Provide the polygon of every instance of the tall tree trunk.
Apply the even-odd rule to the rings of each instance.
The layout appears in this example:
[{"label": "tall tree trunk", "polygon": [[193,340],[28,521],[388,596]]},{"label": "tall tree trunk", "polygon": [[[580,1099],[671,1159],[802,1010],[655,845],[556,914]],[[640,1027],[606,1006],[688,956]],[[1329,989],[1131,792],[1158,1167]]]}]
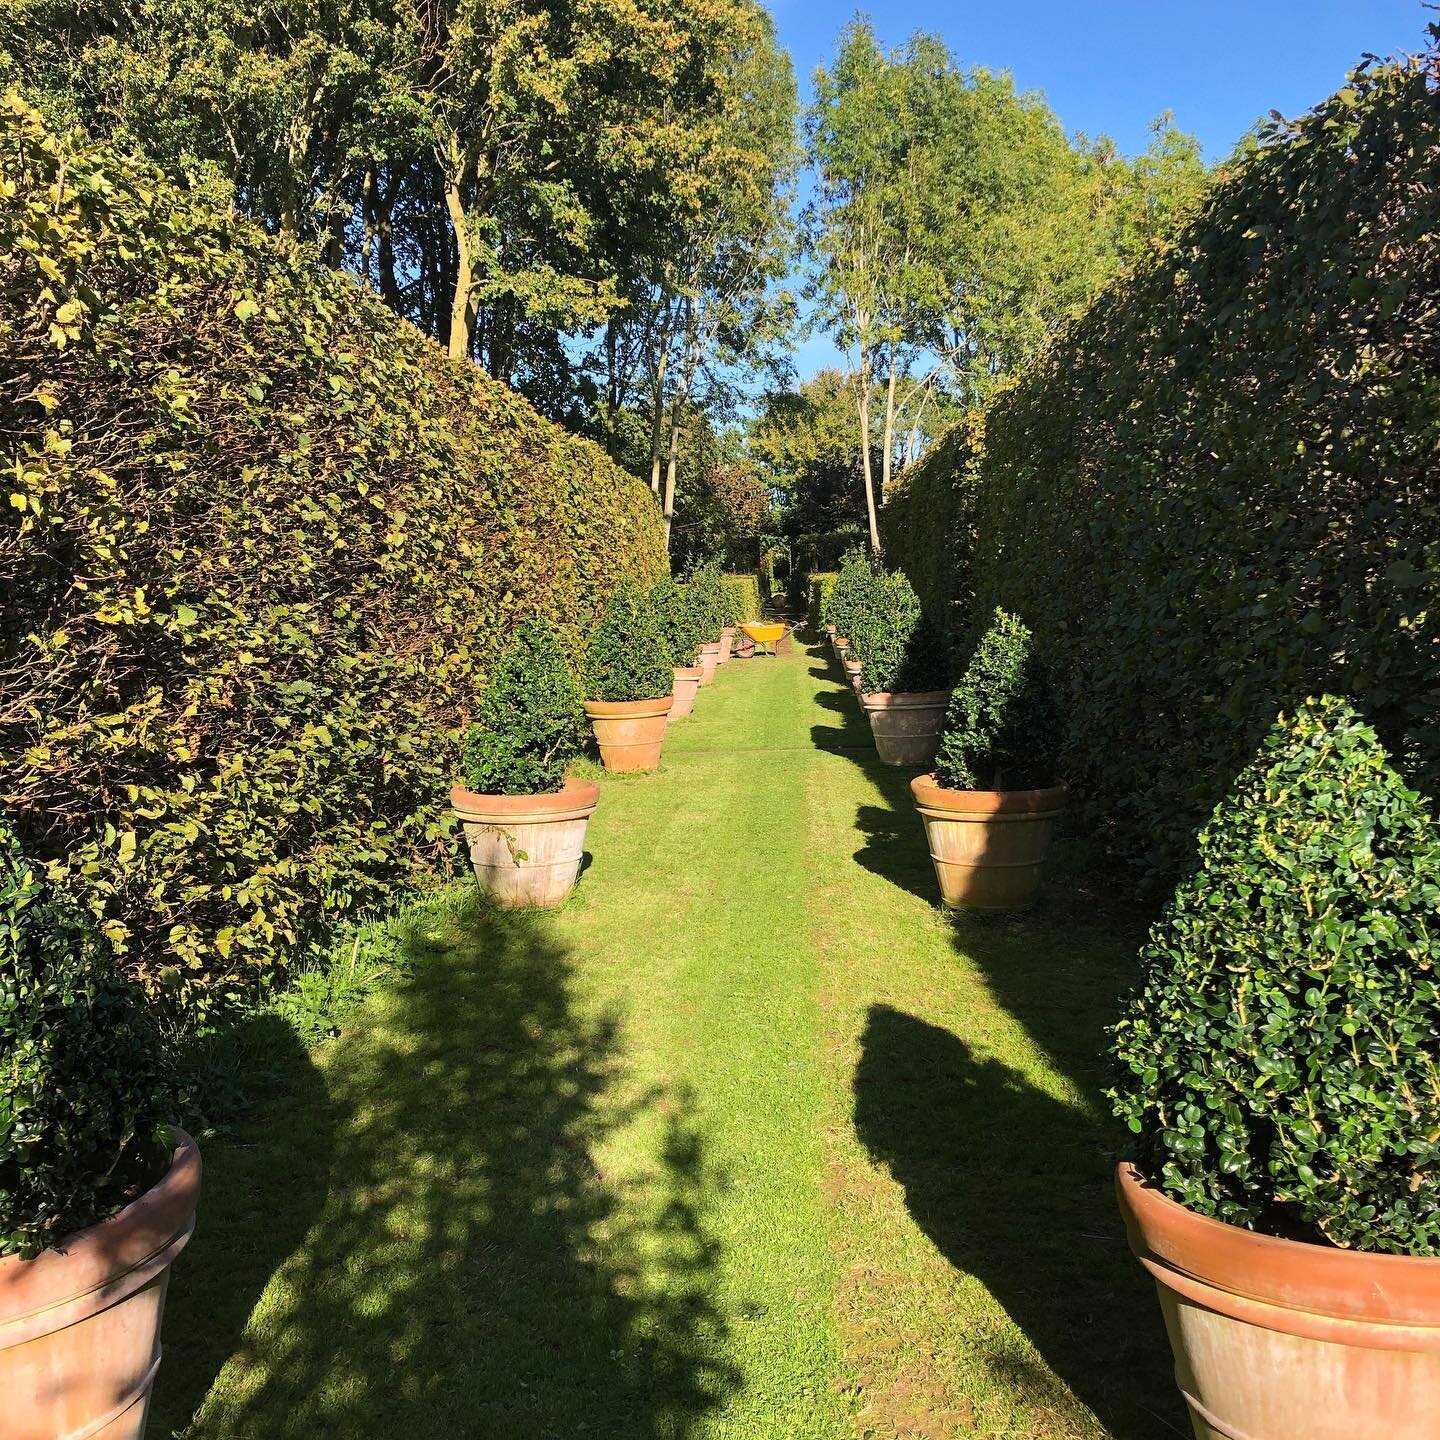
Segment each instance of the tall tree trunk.
[{"label": "tall tree trunk", "polygon": [[452,358],[469,359],[472,353],[475,319],[474,290],[474,258],[470,245],[463,193],[465,163],[457,135],[453,131],[448,138],[444,184],[446,208],[455,242],[456,267],[450,309],[448,352]]},{"label": "tall tree trunk", "polygon": [[672,410],[670,430],[667,451],[663,505],[664,543],[668,555],[670,546],[674,509],[678,466],[678,452],[681,435],[680,415],[682,411],[678,403]]},{"label": "tall tree trunk", "polygon": [[[661,479],[663,452],[662,444],[665,412],[664,387],[669,358],[668,333],[666,344],[654,361],[651,372],[652,404],[651,449],[651,489],[658,497],[661,492]],[[674,428],[674,420],[672,415],[672,433]]]},{"label": "tall tree trunk", "polygon": [[870,546],[873,554],[878,556],[880,552],[880,543],[875,495],[869,431],[870,406],[868,366],[861,364],[857,404],[860,432],[860,439]]},{"label": "tall tree trunk", "polygon": [[889,494],[892,475],[895,420],[895,408],[897,381],[897,363],[893,344],[889,358],[886,404],[883,435],[882,474],[879,501],[882,506]]}]

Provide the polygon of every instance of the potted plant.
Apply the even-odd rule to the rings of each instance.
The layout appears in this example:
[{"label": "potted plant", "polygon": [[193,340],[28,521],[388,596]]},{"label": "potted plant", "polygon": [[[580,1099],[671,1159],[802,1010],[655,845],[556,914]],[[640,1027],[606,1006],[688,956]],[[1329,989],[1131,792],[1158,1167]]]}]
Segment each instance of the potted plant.
[{"label": "potted plant", "polygon": [[621,773],[655,769],[659,764],[669,711],[673,701],[673,668],[671,655],[646,594],[627,580],[617,588],[591,640],[586,657],[585,674],[589,698],[584,702],[606,770]]},{"label": "potted plant", "polygon": [[463,828],[474,872],[481,889],[504,908],[559,906],[572,891],[581,867],[586,828],[599,800],[599,786],[593,781],[567,778],[566,771],[583,750],[583,700],[558,634],[548,621],[533,617],[518,626],[487,685],[462,751],[463,784],[452,787],[450,803]]},{"label": "potted plant", "polygon": [[682,718],[692,713],[696,695],[703,678],[703,668],[698,662],[699,647],[703,638],[701,618],[690,587],[665,576],[650,590],[649,601],[673,668],[672,704],[669,713],[669,720]]},{"label": "potted plant", "polygon": [[879,759],[891,765],[926,766],[934,762],[951,694],[946,684],[948,671],[943,640],[922,614],[920,602],[911,584],[901,572],[877,577],[875,603],[859,624],[857,643],[862,659],[860,699],[871,726]]},{"label": "potted plant", "polygon": [[1440,1411],[1440,829],[1425,802],[1394,769],[1373,730],[1342,700],[1326,696],[1281,719],[1200,835],[1198,869],[1181,883],[1141,954],[1141,980],[1112,1036],[1121,1079],[1110,1097],[1134,1137],[1133,1160],[1120,1165],[1116,1181],[1132,1249],[1155,1280],[1196,1436],[1304,1437],[1308,1440],[1387,1440],[1434,1435]]},{"label": "potted plant", "polygon": [[702,668],[701,685],[707,685],[713,681],[718,666],[723,645],[722,635],[728,621],[729,603],[724,591],[719,568],[714,562],[708,562],[695,570],[686,586],[702,636],[699,648],[699,662]]},{"label": "potted plant", "polygon": [[4,1396],[4,1434],[26,1439],[100,1434],[138,1440],[144,1431],[150,1391],[161,1357],[160,1326],[171,1265],[191,1237],[200,1188],[201,1160],[193,1139],[163,1123],[168,1108],[158,1038],[139,995],[119,974],[109,945],[82,917],[55,896],[26,862],[10,826],[0,821],[0,1058],[4,1073],[0,1110],[0,1396]]},{"label": "potted plant", "polygon": [[1031,633],[1021,621],[998,608],[952,696],[938,750],[935,772],[915,778],[910,787],[925,826],[944,906],[971,909],[1012,909],[1028,905],[1034,898],[1056,819],[1065,807],[1066,791],[1057,781],[1060,726],[1046,675],[1033,652]]},{"label": "potted plant", "polygon": [[873,569],[871,559],[863,548],[856,547],[846,553],[825,602],[824,617],[827,625],[832,626],[831,635],[832,649],[838,659],[844,662],[850,643],[849,630],[860,606]]}]

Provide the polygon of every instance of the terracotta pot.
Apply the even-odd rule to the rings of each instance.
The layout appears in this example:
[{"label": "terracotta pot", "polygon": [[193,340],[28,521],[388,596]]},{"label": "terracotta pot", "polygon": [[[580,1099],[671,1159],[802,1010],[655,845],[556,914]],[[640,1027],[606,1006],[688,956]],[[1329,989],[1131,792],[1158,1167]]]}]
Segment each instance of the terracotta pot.
[{"label": "terracotta pot", "polygon": [[1117,1191],[1132,1250],[1155,1279],[1176,1363],[1176,1378],[1190,1409],[1194,1435],[1203,1440],[1431,1440],[1440,1434],[1440,1259],[1357,1252],[1262,1235],[1197,1214],[1148,1185],[1137,1167],[1124,1162],[1117,1168]]},{"label": "terracotta pot", "polygon": [[832,634],[831,639],[832,651],[837,659],[843,661],[849,647],[849,638]]},{"label": "terracotta pot", "polygon": [[878,756],[883,763],[902,766],[928,766],[935,760],[952,691],[947,689],[930,692],[861,693],[862,705],[870,722]]},{"label": "terracotta pot", "polygon": [[736,633],[736,627],[725,627],[721,633],[720,649],[717,664],[727,664],[731,657],[733,645]]},{"label": "terracotta pot", "polygon": [[842,662],[847,678],[852,689],[858,694],[860,693],[860,679],[862,668],[862,661],[851,659],[847,656]]},{"label": "terracotta pot", "polygon": [[833,639],[836,633],[836,627],[832,624],[826,623],[823,627],[825,634]]},{"label": "terracotta pot", "polygon": [[703,668],[697,665],[689,667],[678,667],[674,669],[674,682],[669,719],[674,720],[688,715],[692,712],[698,689],[702,682]]},{"label": "terracotta pot", "polygon": [[599,785],[592,781],[568,779],[559,792],[516,796],[479,794],[457,785],[451,791],[451,805],[462,822],[473,867],[480,888],[504,908],[560,906],[573,889],[582,864],[585,830],[599,800]]},{"label": "terracotta pot", "polygon": [[197,1145],[184,1131],[173,1131],[177,1146],[166,1172],[155,1185],[112,1218],[68,1237],[61,1246],[26,1261],[13,1256],[0,1260],[0,1431],[10,1440],[139,1440],[144,1434],[151,1390],[161,1359],[160,1329],[171,1265],[192,1235],[203,1167]]},{"label": "terracotta pot", "polygon": [[699,661],[702,672],[701,685],[708,685],[713,681],[719,661],[719,656],[721,645],[719,641],[700,645]]},{"label": "terracotta pot", "polygon": [[1064,786],[1028,791],[966,791],[938,786],[932,773],[913,778],[910,787],[923,820],[944,906],[952,908],[995,910],[1022,908],[1033,902],[1056,820],[1065,808],[1067,793]]},{"label": "terracotta pot", "polygon": [[665,697],[628,702],[584,701],[585,710],[592,723],[604,767],[615,774],[655,769],[659,765],[672,696]]}]

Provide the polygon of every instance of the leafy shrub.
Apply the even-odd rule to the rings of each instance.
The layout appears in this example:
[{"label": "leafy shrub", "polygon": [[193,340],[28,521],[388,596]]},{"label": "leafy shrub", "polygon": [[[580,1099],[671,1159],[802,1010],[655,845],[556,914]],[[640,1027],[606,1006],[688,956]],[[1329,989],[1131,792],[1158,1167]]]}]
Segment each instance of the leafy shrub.
[{"label": "leafy shrub", "polygon": [[858,650],[863,663],[862,682],[866,693],[919,691],[941,689],[949,678],[943,639],[922,613],[920,600],[904,574],[877,572],[871,587],[871,604],[859,623]]},{"label": "leafy shrub", "polygon": [[730,603],[724,589],[719,564],[711,560],[697,568],[687,582],[687,589],[699,623],[703,628],[703,643],[713,643],[719,640],[721,632],[729,623]]},{"label": "leafy shrub", "polygon": [[157,1043],[141,996],[118,974],[110,947],[81,914],[55,895],[27,862],[9,822],[0,822],[0,1086],[0,1254],[30,1257],[76,1231],[111,1216],[157,1179],[166,1153],[163,1125],[166,1092]]},{"label": "leafy shrub", "polygon": [[513,633],[488,684],[463,750],[463,771],[468,788],[480,793],[510,795],[552,793],[563,788],[566,769],[581,753],[584,734],[584,712],[579,687],[555,627],[546,619],[532,618],[522,622]]},{"label": "leafy shrub", "polygon": [[941,786],[971,790],[1024,790],[1048,787],[1056,782],[1060,734],[1059,721],[1047,676],[1034,652],[1031,631],[1017,618],[997,608],[951,698],[934,771]]},{"label": "leafy shrub", "polygon": [[648,600],[664,642],[672,667],[690,667],[696,665],[699,646],[709,638],[704,629],[704,622],[694,594],[688,585],[677,583],[671,576],[663,576],[652,589]]},{"label": "leafy shrub", "polygon": [[[1346,87],[1296,124],[1274,127],[1254,154],[1224,168],[1207,202],[1176,243],[1116,283],[1047,349],[986,417],[983,454],[964,433],[908,474],[886,542],[927,603],[946,589],[978,615],[997,604],[1030,618],[1068,721],[1064,767],[1120,857],[1169,887],[1188,860],[1195,835],[1278,712],[1326,690],[1351,695],[1421,789],[1440,794],[1440,490],[1433,481],[1440,422],[1440,313],[1429,300],[1440,288],[1440,191],[1433,182],[1440,127],[1432,56],[1413,63],[1363,66]],[[933,525],[936,572],[956,567],[931,590],[917,561]]]},{"label": "leafy shrub", "polygon": [[1143,979],[1113,1037],[1123,1078],[1111,1098],[1137,1138],[1137,1160],[1171,1197],[1200,1213],[1245,1227],[1367,1250],[1440,1256],[1440,831],[1424,802],[1393,768],[1374,731],[1343,701],[1329,696],[1280,719],[1199,837],[1199,869],[1182,883],[1142,953]]},{"label": "leafy shrub", "polygon": [[824,617],[826,623],[835,624],[837,635],[848,638],[864,611],[868,590],[875,568],[865,548],[855,547],[845,555],[830,591]]},{"label": "leafy shrub", "polygon": [[759,619],[763,612],[758,576],[746,574],[724,574],[722,578],[722,584],[727,595],[729,624],[737,626],[745,622]]},{"label": "leafy shrub", "polygon": [[554,621],[574,658],[621,577],[654,578],[665,562],[654,496],[590,445],[541,420],[523,400],[470,368],[455,364],[358,284],[139,164],[101,149],[71,150],[15,101],[0,105],[6,186],[0,188],[0,420],[6,433],[9,492],[0,520],[0,716],[0,794],[29,852],[96,921],[133,977],[194,1019],[320,945],[336,919],[393,900],[396,885],[455,856],[444,799],[477,692],[513,625],[532,613]]},{"label": "leafy shrub", "polygon": [[818,572],[808,576],[805,600],[807,620],[811,631],[819,633],[827,622],[826,617],[829,601],[837,576],[835,572]]},{"label": "leafy shrub", "polygon": [[586,658],[585,679],[588,699],[616,702],[656,699],[672,693],[674,681],[671,651],[646,593],[631,582],[623,582],[616,590],[591,641]]}]

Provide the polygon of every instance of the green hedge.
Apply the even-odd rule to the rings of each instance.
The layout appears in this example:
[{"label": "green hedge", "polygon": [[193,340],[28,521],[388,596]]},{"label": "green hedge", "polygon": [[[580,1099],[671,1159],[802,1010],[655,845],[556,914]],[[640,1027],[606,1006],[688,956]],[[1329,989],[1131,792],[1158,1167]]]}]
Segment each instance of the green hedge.
[{"label": "green hedge", "polygon": [[763,615],[760,586],[758,575],[727,573],[722,576],[722,584],[730,597],[733,609],[742,622],[758,619]]},{"label": "green hedge", "polygon": [[[1439,192],[1432,181],[1440,140],[1440,106],[1422,63],[1363,68],[1346,88],[1221,177],[1205,207],[1173,246],[1109,289],[989,411],[981,457],[971,437],[957,438],[909,479],[905,503],[886,524],[894,559],[925,589],[975,616],[998,603],[1027,620],[1058,684],[1069,727],[1065,767],[1095,822],[1109,822],[1117,851],[1153,873],[1170,877],[1193,856],[1195,834],[1280,711],[1324,690],[1348,694],[1406,761],[1413,780],[1433,788],[1440,765],[1440,322]],[[915,556],[931,523],[947,532],[927,588]]]},{"label": "green hedge", "polygon": [[653,579],[665,567],[660,518],[650,492],[588,444],[541,420],[522,399],[445,356],[362,287],[136,163],[99,149],[73,154],[13,99],[0,106],[6,187],[0,187],[0,395],[10,492],[0,527],[0,583],[4,588],[0,801],[53,879],[101,922],[133,975],[199,1013],[303,953],[337,917],[386,902],[394,885],[451,854],[443,807],[477,691],[514,623],[532,613],[554,619],[573,659],[620,578]]},{"label": "green hedge", "polygon": [[839,572],[817,572],[809,575],[807,579],[806,604],[807,621],[811,630],[817,633],[823,630],[825,622],[825,607]]}]

